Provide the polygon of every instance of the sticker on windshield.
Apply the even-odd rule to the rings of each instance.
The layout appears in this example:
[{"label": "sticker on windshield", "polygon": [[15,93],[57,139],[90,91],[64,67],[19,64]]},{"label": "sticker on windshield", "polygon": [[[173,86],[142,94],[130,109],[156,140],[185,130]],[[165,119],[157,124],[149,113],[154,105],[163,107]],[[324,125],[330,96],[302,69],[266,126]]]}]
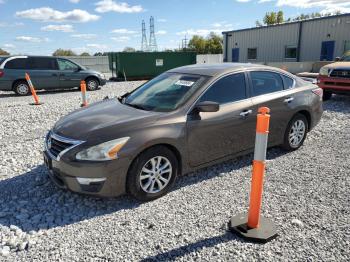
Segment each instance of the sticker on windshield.
[{"label": "sticker on windshield", "polygon": [[195,82],[183,80],[179,80],[174,84],[177,85],[186,86],[191,87]]}]

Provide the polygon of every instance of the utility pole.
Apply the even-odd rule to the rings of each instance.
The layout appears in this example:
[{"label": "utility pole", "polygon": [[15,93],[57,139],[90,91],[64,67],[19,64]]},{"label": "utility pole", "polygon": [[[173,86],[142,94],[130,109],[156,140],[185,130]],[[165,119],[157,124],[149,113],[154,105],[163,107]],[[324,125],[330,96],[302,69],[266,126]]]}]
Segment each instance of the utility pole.
[{"label": "utility pole", "polygon": [[149,50],[154,52],[157,51],[158,47],[157,49],[157,44],[155,34],[154,23],[154,19],[152,15],[150,18],[150,33],[149,46]]},{"label": "utility pole", "polygon": [[187,36],[186,34],[184,39],[182,39],[182,50],[183,48],[186,52],[187,44],[187,39],[188,41]]},{"label": "utility pole", "polygon": [[149,50],[147,40],[146,33],[146,29],[144,20],[142,20],[142,38],[141,51],[146,52]]}]

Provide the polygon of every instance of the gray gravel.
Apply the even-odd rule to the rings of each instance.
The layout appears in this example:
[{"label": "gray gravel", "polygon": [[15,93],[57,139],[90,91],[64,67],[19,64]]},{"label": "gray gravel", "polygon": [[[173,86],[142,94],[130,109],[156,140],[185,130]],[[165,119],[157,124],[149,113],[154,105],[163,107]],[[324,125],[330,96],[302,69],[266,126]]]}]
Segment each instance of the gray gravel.
[{"label": "gray gravel", "polygon": [[[227,232],[227,222],[231,216],[247,210],[250,181],[252,154],[201,170],[179,179],[173,191],[161,199],[146,203],[140,203],[126,196],[115,199],[97,199],[59,190],[49,181],[43,163],[41,153],[45,134],[60,117],[80,106],[80,92],[38,93],[44,105],[31,107],[32,97],[15,97],[10,93],[0,92],[0,261],[162,261],[167,260],[190,261],[283,261],[288,260],[311,261],[350,261],[349,199],[350,165],[350,97],[337,96],[324,104],[325,112],[321,122],[308,136],[304,146],[298,151],[286,154],[278,148],[269,149],[264,192],[263,215],[274,220],[278,228],[279,237],[264,245],[247,243]],[[90,102],[100,100],[107,95],[115,96],[138,86],[141,82],[110,83],[100,91],[88,93]]]}]

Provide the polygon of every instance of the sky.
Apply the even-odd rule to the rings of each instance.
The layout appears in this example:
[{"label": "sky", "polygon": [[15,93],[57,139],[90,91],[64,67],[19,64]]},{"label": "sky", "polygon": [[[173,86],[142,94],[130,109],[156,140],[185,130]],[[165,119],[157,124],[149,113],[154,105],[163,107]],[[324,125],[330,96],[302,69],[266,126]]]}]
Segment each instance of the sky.
[{"label": "sky", "polygon": [[154,17],[158,50],[177,48],[184,38],[189,38],[195,34],[205,36],[212,31],[219,34],[223,31],[254,27],[256,19],[261,21],[266,12],[282,10],[286,17],[295,17],[302,13],[321,12],[350,12],[350,0],[121,0],[0,0],[0,48],[6,50],[12,54],[22,54],[51,55],[57,48],[70,49],[77,53],[88,52],[92,55],[96,52],[121,51],[127,46],[141,49],[141,24],[144,19],[146,23],[147,39],[149,39],[149,17]]}]

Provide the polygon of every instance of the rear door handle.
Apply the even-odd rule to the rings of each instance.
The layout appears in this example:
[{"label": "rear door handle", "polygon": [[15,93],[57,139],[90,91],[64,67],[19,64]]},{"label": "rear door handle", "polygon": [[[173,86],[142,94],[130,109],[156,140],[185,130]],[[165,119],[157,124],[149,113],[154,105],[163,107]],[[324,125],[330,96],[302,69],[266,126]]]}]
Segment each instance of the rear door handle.
[{"label": "rear door handle", "polygon": [[252,113],[252,110],[245,110],[243,111],[239,114],[242,118],[243,118],[247,116]]},{"label": "rear door handle", "polygon": [[293,97],[289,97],[285,99],[284,102],[285,103],[289,103],[293,101],[295,99]]}]

